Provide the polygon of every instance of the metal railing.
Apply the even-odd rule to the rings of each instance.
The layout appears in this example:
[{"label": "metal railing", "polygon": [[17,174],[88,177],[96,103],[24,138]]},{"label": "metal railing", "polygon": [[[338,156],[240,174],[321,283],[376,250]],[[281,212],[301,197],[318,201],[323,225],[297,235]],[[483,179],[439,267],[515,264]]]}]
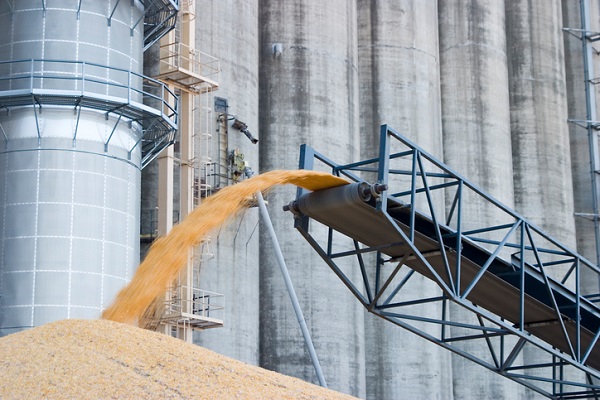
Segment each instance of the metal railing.
[{"label": "metal railing", "polygon": [[[142,156],[142,168],[152,161],[160,151],[174,142],[178,124],[178,96],[162,82],[130,70],[82,61],[38,59],[0,61],[0,107],[8,110],[13,107],[54,105],[93,109],[113,114],[118,117],[117,124],[123,117],[142,126],[142,135],[128,152],[128,159],[136,147],[140,145]],[[108,141],[104,146],[107,152]],[[41,132],[37,133],[41,141]]]},{"label": "metal railing", "polygon": [[145,51],[170,31],[175,28],[177,15],[179,10],[179,0],[141,0],[144,5],[145,14],[133,25],[132,30],[143,20],[144,30],[144,45],[143,50]]},{"label": "metal railing", "polygon": [[208,54],[188,46],[180,42],[174,42],[165,44],[160,46],[160,58],[161,74],[163,70],[169,71],[170,69],[183,68],[194,74],[208,78],[216,76],[220,73],[220,60]]},{"label": "metal railing", "polygon": [[158,110],[176,126],[178,98],[168,86],[158,80],[151,78],[130,70],[82,61],[38,59],[25,59],[0,62],[0,96],[2,91],[7,91],[28,89],[32,92],[37,89],[44,90],[65,90],[78,92],[82,96],[91,93],[121,98],[125,104],[145,101]]},{"label": "metal railing", "polygon": [[[195,288],[192,289],[182,285],[171,289],[170,294],[170,299],[166,300],[165,307],[164,318],[169,319],[175,317],[187,316],[205,320],[222,320],[224,309],[223,299],[225,295],[209,291]],[[187,290],[191,290],[191,298],[187,299]]]}]

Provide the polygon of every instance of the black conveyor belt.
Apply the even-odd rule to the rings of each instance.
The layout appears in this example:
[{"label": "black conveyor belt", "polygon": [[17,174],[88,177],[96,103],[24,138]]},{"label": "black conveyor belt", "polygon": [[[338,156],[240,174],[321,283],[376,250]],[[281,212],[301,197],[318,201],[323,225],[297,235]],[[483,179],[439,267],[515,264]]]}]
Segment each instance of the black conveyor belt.
[{"label": "black conveyor belt", "polygon": [[[385,215],[376,209],[374,200],[362,195],[360,183],[305,194],[296,200],[295,205],[297,211],[371,247],[386,246],[381,251],[391,257],[400,258],[410,250],[403,237]],[[520,321],[520,270],[509,262],[496,258],[467,297],[469,301],[515,324]],[[569,345],[564,336],[541,272],[530,265],[525,265],[525,324],[527,331],[560,350],[570,354]],[[434,223],[429,217],[416,213],[414,244],[441,278],[449,285],[440,245],[436,238]],[[461,291],[466,288],[492,254],[468,239],[463,239],[461,258]],[[562,313],[563,320],[574,343],[576,334],[575,314],[576,304],[576,295],[558,282],[550,281],[551,289]],[[588,347],[600,325],[600,310],[592,303],[581,299],[581,344],[583,349]],[[408,237],[409,231],[410,207],[388,197],[387,212]],[[454,277],[456,266],[456,241],[454,237],[444,243],[451,271]],[[423,275],[433,279],[430,269],[417,257],[408,257],[406,264]],[[600,370],[600,348],[596,344],[585,364]],[[440,226],[442,235],[453,233],[448,227]]]}]

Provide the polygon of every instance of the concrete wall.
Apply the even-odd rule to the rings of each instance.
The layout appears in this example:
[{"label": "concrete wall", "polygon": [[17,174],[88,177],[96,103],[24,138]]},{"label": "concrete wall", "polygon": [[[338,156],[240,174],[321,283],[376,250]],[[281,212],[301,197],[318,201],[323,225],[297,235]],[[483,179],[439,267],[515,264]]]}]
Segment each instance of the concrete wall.
[{"label": "concrete wall", "polygon": [[[496,0],[476,1],[451,0],[439,2],[439,15],[444,161],[460,173],[510,207],[513,203],[513,186],[505,23],[504,2]],[[491,372],[476,366],[464,358],[456,356],[452,360],[455,398],[461,399],[489,397],[498,398],[518,398],[522,390],[520,386],[508,380],[500,379]],[[497,210],[480,203],[476,197],[465,192],[463,206],[463,230],[497,225],[503,217]],[[483,342],[471,341],[456,346],[483,358],[487,350]],[[453,319],[477,324],[471,315],[452,303],[450,310]],[[461,332],[460,328],[453,328],[451,333],[458,336]],[[449,196],[448,201],[449,207],[453,198]]]},{"label": "concrete wall", "polygon": [[[303,0],[285,1],[264,0],[260,4],[260,110],[261,148],[260,171],[297,168],[300,143],[309,143],[319,151],[342,163],[357,159],[359,154],[358,135],[358,99],[356,2],[339,0],[320,2]],[[269,208],[309,328],[329,386],[340,391],[363,397],[365,392],[363,312],[360,305],[293,227],[293,221],[289,213],[282,213],[281,207],[295,197],[295,188],[273,190],[268,196]],[[261,329],[261,366],[307,380],[317,382],[273,252],[269,237],[261,233]],[[316,234],[323,237],[323,230]]]},{"label": "concrete wall", "polygon": [[[576,217],[575,222],[577,241],[577,251],[593,263],[597,262],[595,229],[593,220],[590,214],[594,212],[592,192],[588,133],[586,129],[575,123],[568,124],[570,141],[571,159],[571,168],[573,184],[574,209],[576,213],[589,214],[584,217]],[[567,86],[568,114],[570,119],[582,121],[586,119],[586,106],[582,42],[578,37],[580,32],[573,32],[574,34],[564,34],[565,70]],[[562,1],[562,8],[563,23],[566,28],[581,29],[580,2]],[[600,31],[599,1],[591,1],[590,24],[590,30]],[[583,279],[584,289],[589,293],[596,293],[598,289],[597,279]],[[600,72],[600,61],[596,55],[592,57],[595,61],[594,73],[591,77],[597,77]],[[597,85],[591,85],[591,90],[595,91],[596,99],[600,93]]]},{"label": "concrete wall", "polygon": [[[202,265],[200,282],[203,289],[225,294],[226,309],[223,317],[226,327],[194,334],[196,343],[221,353],[252,364],[259,364],[259,332],[259,244],[258,209],[252,208],[247,210],[232,224],[212,234],[210,245],[215,257]],[[248,129],[260,139],[258,101],[258,1],[196,1],[196,48],[219,59],[222,71],[219,77],[220,88],[214,95],[228,99],[229,112],[248,125]],[[227,148],[230,152],[238,148],[247,162],[254,170],[258,171],[258,145],[254,145],[239,131],[229,128]],[[218,157],[216,146],[219,136],[215,129],[213,133],[213,161]],[[200,110],[197,110],[197,133],[201,130]],[[216,118],[213,124],[217,128]],[[199,148],[203,143],[197,142]]]},{"label": "concrete wall", "polygon": [[[361,145],[361,159],[368,159],[379,155],[379,126],[385,123],[409,137],[440,158],[442,154],[437,14],[437,1],[406,0],[397,2],[375,1],[359,1],[358,6]],[[449,352],[419,337],[388,322],[368,314],[365,320],[367,377],[367,397],[373,399],[410,398],[448,399],[451,391],[451,380],[452,372]],[[412,276],[411,283],[403,292],[403,296],[411,298],[436,294],[428,280],[421,276]],[[407,179],[394,179],[390,182],[392,191],[406,190]],[[428,310],[430,316],[438,316],[439,310],[433,308]],[[443,197],[437,196],[437,205],[443,205]]]}]

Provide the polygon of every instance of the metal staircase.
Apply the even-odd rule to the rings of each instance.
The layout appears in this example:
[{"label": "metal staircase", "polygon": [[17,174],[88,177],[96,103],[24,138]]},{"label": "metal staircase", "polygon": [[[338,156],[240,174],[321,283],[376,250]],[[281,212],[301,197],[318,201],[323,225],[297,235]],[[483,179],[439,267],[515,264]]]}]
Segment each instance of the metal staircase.
[{"label": "metal staircase", "polygon": [[144,45],[143,50],[145,51],[169,32],[175,28],[177,16],[179,9],[179,0],[142,0],[145,12],[144,18]]},{"label": "metal staircase", "polygon": [[[214,122],[213,103],[213,92],[219,89],[217,79],[220,69],[219,60],[195,49],[195,18],[196,6],[193,0],[182,0],[179,17],[175,16],[170,32],[160,40],[158,74],[153,77],[178,91],[180,100],[179,149],[171,156],[178,170],[179,186],[179,217],[184,218],[211,193],[212,187],[208,179],[208,169],[212,162],[211,142]],[[145,327],[161,331],[189,342],[193,341],[193,330],[203,330],[223,326],[223,295],[200,289],[200,269],[205,262],[214,256],[210,247],[211,237],[205,237],[201,244],[188,253],[187,265],[165,294],[146,313],[143,323]],[[167,162],[159,166],[159,175],[165,176],[165,185],[158,191],[164,194],[166,203],[173,203],[173,183],[174,167]],[[159,231],[168,232],[170,228],[169,220],[159,221]]]}]

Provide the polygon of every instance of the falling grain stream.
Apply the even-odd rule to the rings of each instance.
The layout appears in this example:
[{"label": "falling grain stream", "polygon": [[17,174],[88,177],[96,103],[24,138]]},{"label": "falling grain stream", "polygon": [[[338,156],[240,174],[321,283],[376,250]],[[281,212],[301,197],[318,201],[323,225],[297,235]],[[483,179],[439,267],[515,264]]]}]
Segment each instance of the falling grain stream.
[{"label": "falling grain stream", "polygon": [[204,200],[202,204],[167,235],[156,241],[130,283],[118,295],[114,303],[105,311],[101,320],[65,320],[55,322],[0,338],[0,398],[22,399],[41,398],[71,399],[76,398],[117,398],[121,399],[164,398],[190,399],[195,398],[242,399],[350,399],[351,397],[228,358],[174,338],[129,325],[138,322],[157,297],[163,294],[186,264],[190,248],[198,244],[209,233],[233,218],[250,203],[254,194],[265,191],[275,185],[288,183],[314,190],[343,185],[348,182],[329,174],[307,171],[274,171],[263,174],[222,190]]},{"label": "falling grain stream", "polygon": [[227,187],[207,198],[183,221],[172,229],[170,233],[156,241],[139,267],[130,283],[120,291],[112,305],[103,312],[102,318],[119,322],[136,323],[151,305],[154,300],[165,292],[169,285],[187,264],[189,251],[192,247],[197,245],[212,231],[229,221],[250,204],[254,193],[266,191],[275,185],[292,184],[313,191],[348,184],[346,180],[327,173],[303,170],[292,171],[278,170],[259,175],[235,185]]}]

